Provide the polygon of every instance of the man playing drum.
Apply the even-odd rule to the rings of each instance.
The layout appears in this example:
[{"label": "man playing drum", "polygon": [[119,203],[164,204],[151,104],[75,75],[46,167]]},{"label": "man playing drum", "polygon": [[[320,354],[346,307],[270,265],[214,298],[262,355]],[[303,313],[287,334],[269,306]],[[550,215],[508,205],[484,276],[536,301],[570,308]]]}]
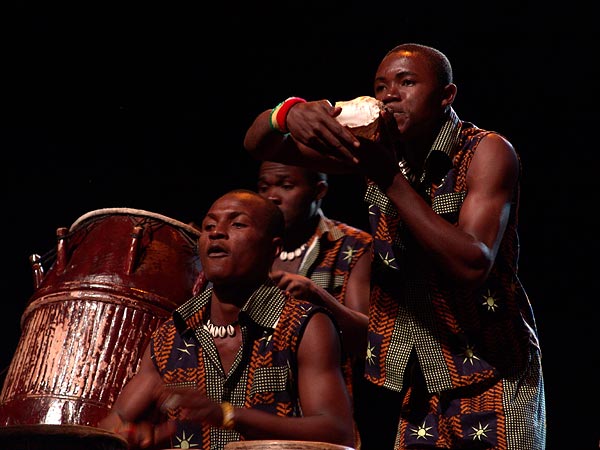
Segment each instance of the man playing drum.
[{"label": "man playing drum", "polygon": [[163,448],[170,441],[171,448],[222,449],[231,441],[268,439],[318,441],[354,447],[352,410],[341,369],[341,350],[339,330],[327,310],[308,302],[297,300],[275,286],[268,276],[273,259],[281,250],[284,222],[282,214],[274,203],[251,191],[237,190],[226,194],[214,202],[202,222],[199,249],[202,266],[210,286],[175,310],[172,317],[157,330],[144,354],[139,371],[124,388],[107,417],[100,421],[99,426],[124,436],[132,448]]}]

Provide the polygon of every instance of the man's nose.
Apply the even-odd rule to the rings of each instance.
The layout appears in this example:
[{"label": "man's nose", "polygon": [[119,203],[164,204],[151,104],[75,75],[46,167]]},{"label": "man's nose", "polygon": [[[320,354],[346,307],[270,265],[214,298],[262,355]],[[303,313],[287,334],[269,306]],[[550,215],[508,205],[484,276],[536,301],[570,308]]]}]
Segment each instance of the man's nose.
[{"label": "man's nose", "polygon": [[209,239],[217,239],[222,238],[227,235],[226,234],[222,227],[216,226],[210,231],[209,235]]},{"label": "man's nose", "polygon": [[271,201],[277,205],[280,205],[281,203],[281,197],[274,192],[269,192],[267,198]]},{"label": "man's nose", "polygon": [[400,98],[400,92],[397,85],[393,83],[386,89],[385,94],[382,100],[386,102],[392,101],[401,99]]}]

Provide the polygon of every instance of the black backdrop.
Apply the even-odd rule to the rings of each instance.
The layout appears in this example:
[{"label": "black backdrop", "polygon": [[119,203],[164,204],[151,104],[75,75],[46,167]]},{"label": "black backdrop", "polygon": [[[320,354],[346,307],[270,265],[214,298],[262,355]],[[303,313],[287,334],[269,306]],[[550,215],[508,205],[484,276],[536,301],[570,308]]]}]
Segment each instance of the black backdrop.
[{"label": "black backdrop", "polygon": [[[554,10],[544,3],[506,2],[495,6],[474,2],[404,5],[400,2],[311,1],[294,3],[265,1],[255,5],[192,3],[66,5],[5,2],[0,17],[1,48],[0,135],[3,210],[2,301],[3,343],[0,360],[3,378],[20,336],[19,321],[33,288],[28,258],[31,253],[43,254],[54,248],[56,227],[69,227],[79,216],[99,208],[125,207],[152,211],[183,222],[198,221],[212,200],[233,187],[253,187],[257,164],[242,150],[243,133],[255,115],[292,94],[310,99],[344,100],[372,93],[372,76],[383,53],[399,42],[415,41],[439,47],[452,60],[459,89],[455,107],[460,117],[505,134],[521,154],[524,167],[521,214],[521,276],[535,309],[544,353],[548,414],[548,449],[597,448],[598,413],[590,415],[597,403],[598,336],[595,323],[598,312],[598,294],[594,277],[598,247],[593,171],[597,160],[594,135],[597,118],[597,32],[592,13],[573,1]],[[331,178],[331,191],[323,206],[326,214],[366,228],[361,180],[339,176]]]}]

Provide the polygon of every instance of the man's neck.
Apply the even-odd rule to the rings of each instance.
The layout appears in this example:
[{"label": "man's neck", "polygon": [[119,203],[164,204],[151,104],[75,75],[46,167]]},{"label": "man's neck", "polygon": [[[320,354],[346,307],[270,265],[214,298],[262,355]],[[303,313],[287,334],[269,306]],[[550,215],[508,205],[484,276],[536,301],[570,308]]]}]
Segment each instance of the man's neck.
[{"label": "man's neck", "polygon": [[213,288],[211,301],[211,305],[218,303],[221,310],[225,313],[228,311],[239,311],[251,296],[262,283],[253,283],[249,284],[233,282],[225,284],[213,284]]},{"label": "man's neck", "polygon": [[317,230],[321,215],[316,213],[315,215],[296,225],[285,230],[285,237],[283,246],[285,251],[290,251],[308,242]]}]

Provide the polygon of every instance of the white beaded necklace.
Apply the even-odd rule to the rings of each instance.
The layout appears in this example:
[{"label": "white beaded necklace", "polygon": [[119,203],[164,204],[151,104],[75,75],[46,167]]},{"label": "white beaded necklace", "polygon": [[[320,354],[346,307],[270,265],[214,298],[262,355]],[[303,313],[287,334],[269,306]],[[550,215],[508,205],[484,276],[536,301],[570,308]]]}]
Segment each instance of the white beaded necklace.
[{"label": "white beaded necklace", "polygon": [[307,244],[305,243],[301,245],[301,246],[294,250],[289,252],[283,251],[279,254],[279,258],[283,261],[291,261],[295,259],[297,257],[301,256],[305,250],[307,246]]},{"label": "white beaded necklace", "polygon": [[211,334],[215,338],[220,337],[218,338],[231,337],[235,336],[235,327],[238,322],[237,320],[227,325],[218,325],[220,326],[215,325],[208,319],[206,324],[203,325],[203,328]]},{"label": "white beaded necklace", "polygon": [[280,255],[279,253],[279,258],[283,261],[291,261],[295,259],[296,257],[300,257],[304,252],[308,246],[313,240],[315,236],[314,234],[307,242],[303,244],[299,247],[294,250],[289,252],[285,251],[281,251]]}]

